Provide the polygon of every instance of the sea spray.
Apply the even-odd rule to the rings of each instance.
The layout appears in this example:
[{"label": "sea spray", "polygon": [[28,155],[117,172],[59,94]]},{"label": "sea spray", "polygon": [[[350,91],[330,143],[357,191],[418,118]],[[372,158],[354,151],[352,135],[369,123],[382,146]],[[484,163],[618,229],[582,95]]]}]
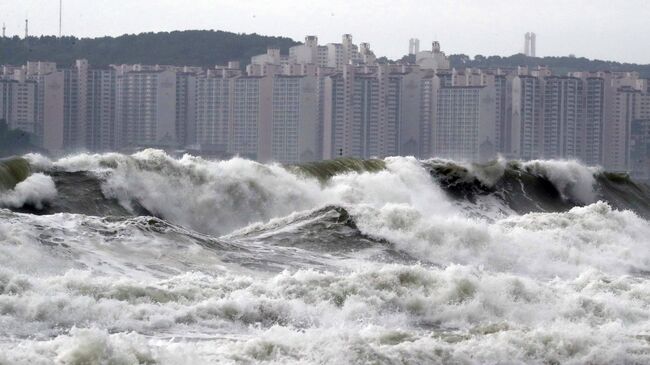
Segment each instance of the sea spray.
[{"label": "sea spray", "polygon": [[5,191],[0,191],[0,207],[21,208],[26,205],[30,205],[38,209],[42,209],[43,205],[55,198],[57,194],[55,185],[51,177],[40,173],[36,173],[31,175],[24,180],[16,184],[12,189]]},{"label": "sea spray", "polygon": [[[44,186],[55,186],[41,210],[24,206],[31,199],[18,199],[23,207],[0,210],[0,363],[148,363],[171,364],[196,363],[407,363],[564,363],[573,364],[648,363],[650,288],[650,227],[644,207],[649,200],[644,185],[569,161],[498,161],[485,165],[460,164],[453,161],[394,157],[381,160],[314,164],[308,169],[238,159],[211,161],[187,155],[177,160],[156,149],[133,154],[82,154],[51,161],[38,155],[25,156],[35,174],[11,190],[43,197]],[[125,214],[113,216],[112,202],[123,205]],[[76,192],[81,203],[63,205]],[[69,212],[53,214],[56,207],[65,207]]]}]

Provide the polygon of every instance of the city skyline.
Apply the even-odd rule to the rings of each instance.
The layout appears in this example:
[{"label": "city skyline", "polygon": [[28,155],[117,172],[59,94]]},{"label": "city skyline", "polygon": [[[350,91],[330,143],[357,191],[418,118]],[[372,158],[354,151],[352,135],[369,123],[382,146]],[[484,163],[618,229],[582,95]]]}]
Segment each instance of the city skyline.
[{"label": "city skyline", "polygon": [[[572,54],[581,57],[647,64],[650,60],[650,50],[637,45],[638,34],[644,30],[644,20],[650,16],[650,3],[635,0],[621,3],[579,1],[568,4],[557,1],[547,1],[542,4],[525,1],[512,4],[487,4],[478,1],[424,3],[417,1],[391,3],[370,7],[364,2],[349,4],[338,1],[303,4],[279,1],[270,6],[258,1],[249,1],[244,4],[232,3],[218,4],[212,1],[197,1],[186,7],[173,7],[176,1],[161,1],[154,7],[150,1],[128,2],[123,1],[95,2],[91,10],[83,1],[69,0],[63,2],[63,25],[62,34],[83,37],[117,36],[128,33],[198,29],[209,29],[290,37],[295,40],[301,40],[304,34],[319,34],[323,42],[335,42],[342,33],[352,33],[372,44],[378,55],[395,59],[405,55],[409,38],[418,38],[425,44],[436,39],[445,44],[449,54],[511,55],[524,52],[520,36],[526,32],[537,33],[537,56],[566,56]],[[58,0],[45,3],[28,0],[16,3],[0,5],[1,22],[6,24],[8,36],[24,36],[24,19],[30,18],[30,35],[57,35],[59,23]],[[391,19],[408,19],[408,25],[391,23]],[[376,24],[389,24],[377,29]]]},{"label": "city skyline", "polygon": [[270,46],[265,53],[252,56],[244,72],[237,61],[212,68],[151,64],[125,64],[96,68],[83,59],[72,65],[58,65],[52,62],[28,62],[24,65],[3,65],[0,80],[0,115],[11,126],[34,134],[40,146],[57,155],[77,150],[104,151],[130,151],[151,147],[221,158],[237,155],[264,162],[296,163],[341,157],[368,158],[392,156],[439,157],[483,163],[500,156],[513,159],[576,159],[614,171],[631,171],[638,177],[650,177],[650,84],[636,72],[578,71],[556,75],[547,66],[455,69],[438,41],[428,48],[420,48],[417,41],[411,42],[411,61],[397,64],[380,64],[368,42],[355,43],[351,34],[342,34],[340,43],[320,44],[317,36],[307,35],[304,44],[292,46],[287,55]]}]

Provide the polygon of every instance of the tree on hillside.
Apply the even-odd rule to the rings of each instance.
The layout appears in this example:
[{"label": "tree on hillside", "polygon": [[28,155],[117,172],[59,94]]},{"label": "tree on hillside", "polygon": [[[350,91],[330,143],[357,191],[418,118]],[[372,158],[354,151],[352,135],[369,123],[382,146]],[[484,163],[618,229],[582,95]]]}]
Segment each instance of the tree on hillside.
[{"label": "tree on hillside", "polygon": [[247,64],[252,56],[266,52],[267,47],[278,47],[284,53],[288,53],[288,48],[298,43],[289,38],[263,36],[255,34],[240,34],[211,30],[209,31],[182,31],[136,34],[127,34],[117,37],[86,38],[45,36],[28,38],[28,42],[17,37],[9,38],[0,38],[0,64],[23,64],[27,61],[40,60],[52,61],[62,65],[72,65],[76,59],[86,58],[93,65],[102,66],[113,64],[133,63],[183,65],[210,67],[230,61],[239,61],[243,64]]},{"label": "tree on hillside", "polygon": [[[51,61],[64,66],[72,65],[76,59],[87,58],[92,66],[105,66],[111,64],[160,64],[211,67],[225,64],[229,61],[239,61],[243,66],[249,63],[252,56],[266,52],[267,47],[278,47],[283,54],[287,54],[290,47],[299,43],[285,37],[272,37],[255,34],[241,34],[210,30],[194,30],[152,33],[128,34],[117,37],[85,38],[44,36],[30,38],[26,41],[16,36],[0,38],[0,64],[8,64],[21,65],[28,61]],[[638,71],[643,78],[650,78],[650,65],[633,64],[589,59],[577,57],[530,57],[520,54],[505,57],[478,55],[473,58],[465,54],[450,55],[451,66],[457,68],[475,67],[488,68],[503,68],[548,66],[554,71],[560,74],[570,71]],[[393,63],[384,57],[378,57],[379,63]],[[405,56],[398,61],[402,62],[411,61],[412,57]]]}]

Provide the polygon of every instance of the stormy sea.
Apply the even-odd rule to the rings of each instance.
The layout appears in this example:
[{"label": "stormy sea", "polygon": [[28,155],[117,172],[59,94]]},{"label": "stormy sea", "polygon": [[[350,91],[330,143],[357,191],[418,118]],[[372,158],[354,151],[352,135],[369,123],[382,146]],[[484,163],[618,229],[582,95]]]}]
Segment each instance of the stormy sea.
[{"label": "stormy sea", "polygon": [[54,160],[34,153],[0,161],[0,364],[520,364],[650,364],[650,186],[573,161],[497,161],[480,165],[437,159],[426,160],[404,157],[369,160],[342,159],[297,165],[263,164],[243,159],[213,161],[187,155],[178,159],[154,149],[132,154],[80,154]]}]

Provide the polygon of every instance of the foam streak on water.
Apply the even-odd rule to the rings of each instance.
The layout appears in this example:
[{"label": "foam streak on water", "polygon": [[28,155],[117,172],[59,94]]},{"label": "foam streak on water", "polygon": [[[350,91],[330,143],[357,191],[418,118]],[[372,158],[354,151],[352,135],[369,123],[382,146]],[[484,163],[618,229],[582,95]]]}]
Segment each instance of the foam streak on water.
[{"label": "foam streak on water", "polygon": [[[621,180],[613,191],[601,184],[602,172],[571,161],[496,162],[490,166],[463,165],[441,160],[422,161],[400,157],[364,163],[345,161],[309,165],[306,169],[243,160],[209,161],[190,156],[174,159],[159,151],[149,150],[133,155],[78,155],[54,161],[35,154],[26,156],[34,173],[0,196],[0,233],[0,364],[168,364],[207,363],[332,364],[513,363],[622,364],[650,362],[650,224],[643,217],[645,187]],[[66,183],[79,172],[98,180],[102,196],[82,197],[81,201],[121,205],[130,215],[118,217],[83,215],[89,209],[69,202]],[[633,188],[636,201],[626,208],[632,197],[621,194]],[[144,210],[157,217],[139,216]]]}]

